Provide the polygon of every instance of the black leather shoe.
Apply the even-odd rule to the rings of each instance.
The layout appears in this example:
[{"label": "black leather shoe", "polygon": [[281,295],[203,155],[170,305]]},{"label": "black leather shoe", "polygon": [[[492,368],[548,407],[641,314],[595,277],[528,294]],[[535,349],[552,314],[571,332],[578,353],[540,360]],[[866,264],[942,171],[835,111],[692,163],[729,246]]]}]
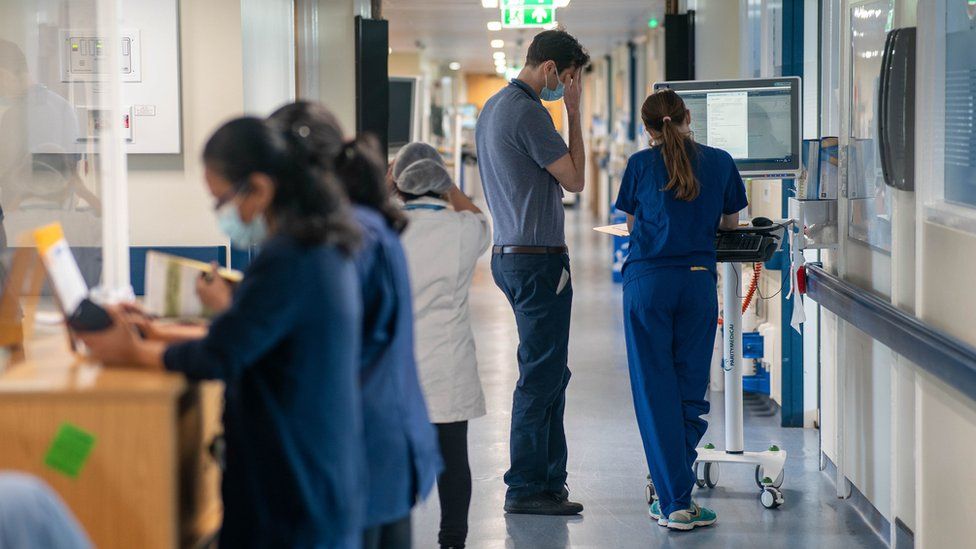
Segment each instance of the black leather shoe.
[{"label": "black leather shoe", "polygon": [[564,485],[562,489],[558,492],[550,492],[555,496],[562,501],[568,501],[569,497],[569,493],[568,486]]},{"label": "black leather shoe", "polygon": [[559,516],[567,516],[576,515],[582,512],[583,508],[581,504],[561,499],[559,495],[546,492],[520,498],[510,501],[506,501],[504,509],[507,513],[514,514],[548,515]]}]

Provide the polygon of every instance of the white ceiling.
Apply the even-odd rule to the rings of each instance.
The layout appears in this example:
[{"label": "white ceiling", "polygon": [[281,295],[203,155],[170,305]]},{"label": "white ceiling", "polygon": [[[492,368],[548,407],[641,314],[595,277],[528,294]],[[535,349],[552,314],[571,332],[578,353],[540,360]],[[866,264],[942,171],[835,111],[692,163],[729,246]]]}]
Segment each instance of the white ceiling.
[{"label": "white ceiling", "polygon": [[[505,29],[495,32],[487,31],[486,22],[500,20],[500,10],[481,7],[481,0],[383,0],[383,17],[390,21],[390,43],[394,52],[405,52],[423,49],[429,59],[443,63],[457,61],[462,64],[462,70],[473,72],[491,72],[494,68],[490,40],[500,38],[506,42],[504,50],[509,60],[515,60],[521,66],[526,49],[532,38],[540,29]],[[594,57],[606,54],[615,46],[644,31],[651,16],[663,20],[664,0],[571,0],[569,7],[557,9],[556,17],[559,25],[579,39]]]}]

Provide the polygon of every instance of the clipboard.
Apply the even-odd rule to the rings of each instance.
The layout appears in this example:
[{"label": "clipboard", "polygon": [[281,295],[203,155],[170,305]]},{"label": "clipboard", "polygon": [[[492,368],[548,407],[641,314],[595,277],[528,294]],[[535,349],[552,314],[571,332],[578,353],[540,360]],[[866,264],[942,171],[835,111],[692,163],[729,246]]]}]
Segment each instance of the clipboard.
[{"label": "clipboard", "polygon": [[629,230],[626,222],[618,224],[594,227],[594,231],[618,237],[629,237]]}]

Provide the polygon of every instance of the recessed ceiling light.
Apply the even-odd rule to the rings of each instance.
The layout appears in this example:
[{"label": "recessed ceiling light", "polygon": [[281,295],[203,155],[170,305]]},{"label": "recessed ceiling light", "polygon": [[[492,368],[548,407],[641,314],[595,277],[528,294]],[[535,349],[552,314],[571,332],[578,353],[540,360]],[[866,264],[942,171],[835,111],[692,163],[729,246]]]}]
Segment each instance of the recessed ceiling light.
[{"label": "recessed ceiling light", "polygon": [[500,60],[504,61],[506,57],[504,52],[500,51],[497,51],[493,53],[493,58],[496,60]]},{"label": "recessed ceiling light", "polygon": [[504,40],[500,39],[493,39],[495,40],[491,40],[490,44],[492,48],[502,48],[506,45],[505,44]]},{"label": "recessed ceiling light", "polygon": [[502,25],[500,21],[489,21],[487,24],[487,29],[490,31],[499,31],[502,29]]},{"label": "recessed ceiling light", "polygon": [[485,8],[498,8],[498,0],[482,0],[482,6]]},{"label": "recessed ceiling light", "polygon": [[501,74],[505,74],[506,70],[506,68],[503,64],[502,66],[496,66],[496,73]]},{"label": "recessed ceiling light", "polygon": [[459,70],[461,68],[461,64],[460,63],[455,61],[448,64],[450,70],[455,71]]},{"label": "recessed ceiling light", "polygon": [[496,66],[505,66],[507,63],[505,59],[495,59],[494,62]]}]

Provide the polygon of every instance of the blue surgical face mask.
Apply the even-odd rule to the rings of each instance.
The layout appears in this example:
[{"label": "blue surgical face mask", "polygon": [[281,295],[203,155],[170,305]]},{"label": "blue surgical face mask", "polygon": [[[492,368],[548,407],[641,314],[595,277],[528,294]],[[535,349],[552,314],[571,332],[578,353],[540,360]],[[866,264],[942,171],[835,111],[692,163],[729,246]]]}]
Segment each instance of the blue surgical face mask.
[{"label": "blue surgical face mask", "polygon": [[219,228],[229,237],[235,248],[246,249],[260,244],[267,238],[267,227],[263,214],[257,214],[251,222],[246,223],[241,219],[239,210],[232,200],[218,208],[217,215]]},{"label": "blue surgical face mask", "polygon": [[556,101],[562,98],[564,93],[564,85],[558,77],[558,72],[556,76],[556,81],[557,85],[555,89],[548,88],[549,80],[549,76],[546,72],[546,83],[540,94],[540,98],[545,101]]}]

